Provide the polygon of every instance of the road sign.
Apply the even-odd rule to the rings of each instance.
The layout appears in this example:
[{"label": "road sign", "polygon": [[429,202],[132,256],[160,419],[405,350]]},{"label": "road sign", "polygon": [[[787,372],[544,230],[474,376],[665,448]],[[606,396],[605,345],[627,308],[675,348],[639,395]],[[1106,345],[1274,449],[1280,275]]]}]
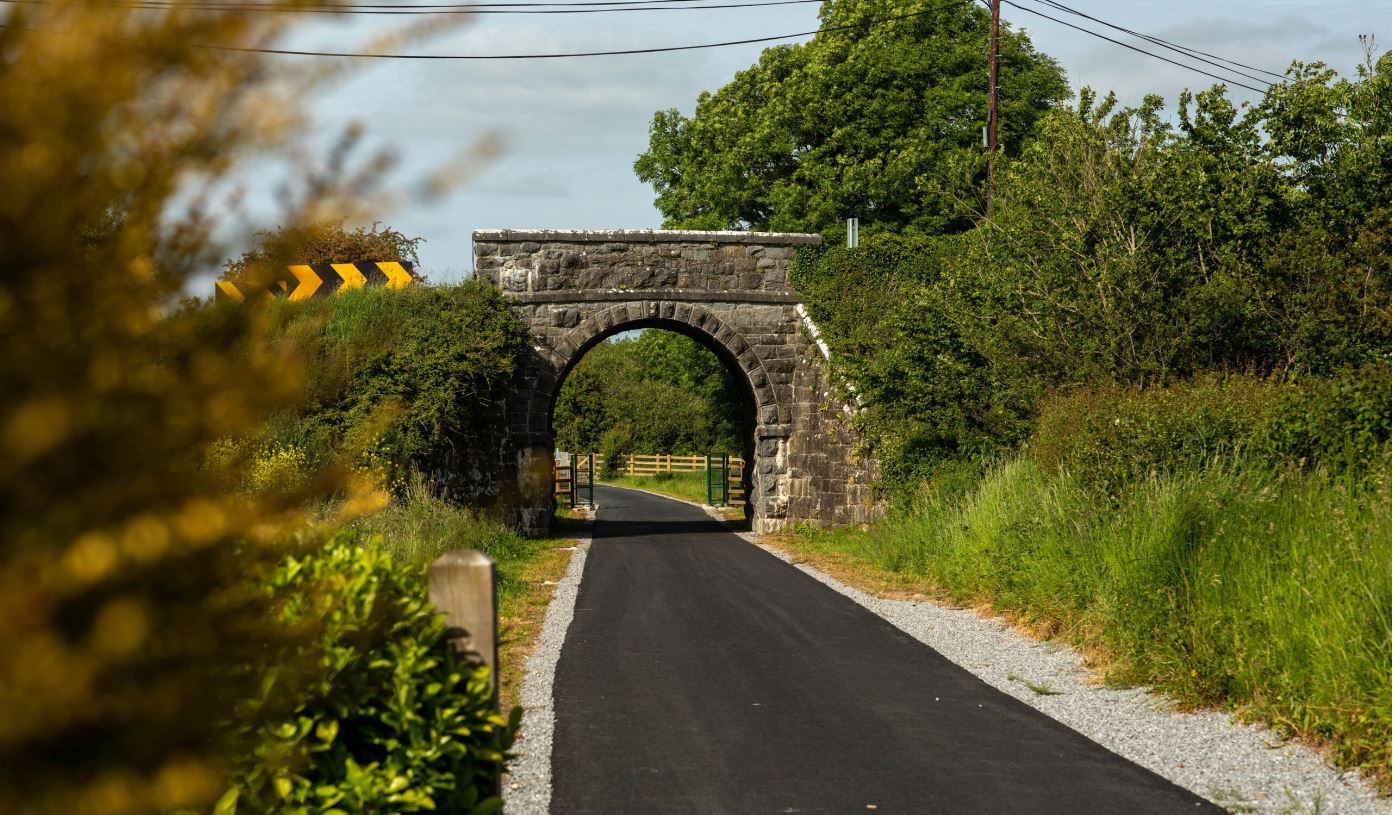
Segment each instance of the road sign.
[{"label": "road sign", "polygon": [[363,286],[380,284],[393,289],[403,288],[417,280],[411,263],[393,262],[356,262],[358,263],[302,264],[289,266],[281,273],[260,285],[246,279],[216,281],[215,296],[219,299],[230,299],[236,302],[243,302],[250,296],[263,295],[267,296],[286,295],[294,302],[318,296],[327,296]]}]

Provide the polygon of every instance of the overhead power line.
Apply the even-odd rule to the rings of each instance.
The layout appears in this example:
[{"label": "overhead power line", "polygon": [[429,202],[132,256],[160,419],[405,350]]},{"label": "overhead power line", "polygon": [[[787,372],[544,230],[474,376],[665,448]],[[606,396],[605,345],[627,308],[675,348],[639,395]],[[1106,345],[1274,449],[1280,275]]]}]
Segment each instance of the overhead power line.
[{"label": "overhead power line", "polygon": [[1186,64],[1121,41],[1100,33],[1018,4],[1012,0],[1002,0],[1015,8],[1082,32],[1114,44],[1168,63],[1218,80],[1227,84],[1251,90],[1258,93],[1265,93],[1267,89],[1258,87],[1234,80],[1191,65]]},{"label": "overhead power line", "polygon": [[[384,3],[324,2],[315,4],[317,8],[351,9],[446,8],[469,9],[513,8],[594,7],[658,6],[687,7],[699,8],[713,0],[557,0],[553,2],[476,2],[454,3]],[[286,3],[273,0],[251,0],[241,3],[227,0],[219,4],[251,9],[284,7]],[[179,5],[172,0],[150,0],[171,5]],[[52,4],[53,0],[32,0],[37,4]],[[104,5],[120,6],[123,0],[114,0]]]},{"label": "overhead power line", "polygon": [[[246,47],[205,44],[196,44],[192,47],[232,52],[277,55],[392,60],[467,60],[472,61],[557,59],[668,53],[772,42],[839,31],[858,29],[920,17],[947,9],[970,5],[977,0],[958,0],[953,2],[919,11],[796,33],[691,45],[584,52],[477,55],[442,54],[399,54],[344,52]],[[25,27],[24,30],[63,35],[70,33]],[[16,28],[7,24],[0,24],[0,28]]]},{"label": "overhead power line", "polygon": [[[639,3],[594,4],[522,4],[343,4],[302,6],[268,3],[243,3],[195,0],[188,2],[170,2],[166,0],[129,0],[103,4],[111,8],[138,10],[180,10],[222,12],[244,12],[248,11],[277,13],[388,16],[446,14],[483,15],[545,15],[664,11],[699,11],[809,4],[822,0],[759,0],[700,5],[651,4],[662,0],[643,0]],[[0,0],[0,3],[15,5],[53,5],[55,0]],[[552,5],[567,6],[560,8],[540,7]]]},{"label": "overhead power line", "polygon": [[[1123,32],[1184,55],[1218,67],[1224,70],[1234,70],[1201,57],[1208,57],[1223,63],[1272,76],[1278,79],[1285,79],[1284,75],[1262,68],[1231,60],[1221,56],[1165,40],[1158,37],[1133,30],[1107,21],[1072,8],[1054,0],[1034,0],[1060,10],[1098,23],[1115,30]],[[1232,71],[1244,77],[1260,82],[1268,83],[1270,81],[1237,71]]]}]

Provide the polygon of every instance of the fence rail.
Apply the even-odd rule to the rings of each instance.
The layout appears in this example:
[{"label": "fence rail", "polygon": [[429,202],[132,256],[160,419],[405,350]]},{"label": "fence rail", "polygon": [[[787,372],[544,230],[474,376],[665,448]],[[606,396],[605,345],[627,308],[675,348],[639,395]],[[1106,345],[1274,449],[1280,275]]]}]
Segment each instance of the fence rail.
[{"label": "fence rail", "polygon": [[[686,455],[664,454],[645,455],[641,454],[628,454],[623,456],[619,470],[624,476],[649,477],[665,473],[683,473],[706,472],[708,480],[708,501],[721,491],[711,490],[714,462],[721,458],[721,454],[703,454]],[[743,456],[730,456],[723,459],[728,463],[726,470],[727,487],[723,495],[723,503],[731,505],[743,505],[746,501],[744,476],[745,462]],[[714,476],[719,479],[721,468],[714,469]]]},{"label": "fence rail", "polygon": [[628,454],[623,459],[623,474],[633,476],[647,476],[668,472],[694,472],[704,470],[706,465],[705,455],[678,455],[666,454],[650,455]]},{"label": "fence rail", "polygon": [[[714,500],[723,505],[740,506],[746,502],[745,461],[743,457],[713,453],[688,455],[658,454],[654,455],[628,454],[621,458],[615,472],[624,476],[650,477],[668,473],[707,473],[708,503]],[[572,507],[582,504],[593,506],[593,487],[601,457],[594,453],[581,454],[558,452],[554,467],[554,493],[559,504]],[[717,483],[724,478],[725,490],[720,490]]]}]

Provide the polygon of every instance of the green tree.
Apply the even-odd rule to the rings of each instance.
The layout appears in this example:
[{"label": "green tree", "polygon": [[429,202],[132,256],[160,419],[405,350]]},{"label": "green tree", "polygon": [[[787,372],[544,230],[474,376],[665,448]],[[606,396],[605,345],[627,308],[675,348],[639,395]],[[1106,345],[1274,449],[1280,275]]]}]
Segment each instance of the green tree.
[{"label": "green tree", "polygon": [[[650,148],[634,163],[638,178],[652,185],[666,227],[703,229],[740,228],[828,231],[847,217],[856,216],[877,230],[933,234],[970,228],[976,213],[983,164],[982,131],[987,119],[986,45],[989,21],[986,12],[968,3],[947,6],[934,0],[828,0],[820,12],[825,31],[806,44],[774,47],[714,94],[703,92],[690,119],[675,109],[657,112],[650,127]],[[1054,60],[1036,51],[1025,34],[1006,28],[1001,39],[1001,141],[1008,156],[1017,154],[1037,120],[1068,93],[1063,73]]]},{"label": "green tree", "polygon": [[1181,97],[1176,126],[1163,121],[1159,97],[1127,110],[1085,89],[1075,110],[1060,108],[1043,117],[1024,152],[1001,165],[994,214],[970,232],[927,239],[871,239],[860,249],[831,248],[801,255],[791,276],[868,409],[863,418],[890,483],[909,489],[948,462],[983,458],[1028,437],[1040,403],[1051,391],[1113,383],[1148,387],[1215,371],[1243,371],[1294,380],[1328,375],[1389,358],[1390,55],[1366,61],[1354,79],[1341,79],[1322,65],[1298,65],[1255,106],[1235,107],[1218,87]]},{"label": "green tree", "polygon": [[635,338],[599,343],[574,367],[563,384],[553,412],[553,425],[559,450],[600,451],[608,455],[632,453],[686,453],[707,450],[743,451],[745,417],[739,387],[723,362],[697,341],[670,331],[647,330]]}]

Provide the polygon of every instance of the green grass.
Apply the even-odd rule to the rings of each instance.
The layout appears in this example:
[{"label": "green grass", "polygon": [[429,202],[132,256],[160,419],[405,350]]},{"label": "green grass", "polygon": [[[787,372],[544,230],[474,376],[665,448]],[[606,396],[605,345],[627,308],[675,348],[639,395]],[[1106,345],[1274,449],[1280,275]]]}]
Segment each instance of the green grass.
[{"label": "green grass", "polygon": [[627,476],[621,475],[604,478],[602,483],[647,490],[698,503],[705,503],[707,498],[706,487],[707,473],[703,471],[680,473],[661,473],[651,476]]},{"label": "green grass", "polygon": [[1109,682],[1151,685],[1191,705],[1221,705],[1327,747],[1338,765],[1370,771],[1387,789],[1390,745],[1390,506],[1387,470],[1371,481],[1273,470],[1252,463],[1217,464],[1136,483],[1117,503],[1080,487],[1068,477],[1049,475],[1025,459],[991,469],[976,487],[952,496],[923,498],[914,508],[869,529],[800,530],[789,543],[796,549],[847,554],[878,569],[914,575],[958,603],[989,604],[1041,632],[1058,636],[1101,657]]},{"label": "green grass", "polygon": [[480,549],[495,560],[498,574],[499,673],[501,708],[506,711],[518,703],[526,659],[540,630],[555,587],[571,559],[566,534],[576,531],[579,521],[558,512],[557,537],[549,539],[527,539],[496,523],[476,517],[470,510],[431,498],[418,488],[410,488],[407,495],[353,524],[360,537],[382,534],[383,542],[395,561],[424,567],[445,551],[462,548]]},{"label": "green grass", "polygon": [[555,546],[555,541],[544,539],[528,539],[497,523],[478,517],[469,510],[430,497],[420,490],[411,489],[406,496],[398,498],[378,512],[354,522],[354,529],[363,535],[381,534],[386,547],[396,561],[426,565],[448,550],[471,548],[480,550],[494,559],[497,565],[499,601],[503,603],[527,588],[520,575],[530,562]]}]

